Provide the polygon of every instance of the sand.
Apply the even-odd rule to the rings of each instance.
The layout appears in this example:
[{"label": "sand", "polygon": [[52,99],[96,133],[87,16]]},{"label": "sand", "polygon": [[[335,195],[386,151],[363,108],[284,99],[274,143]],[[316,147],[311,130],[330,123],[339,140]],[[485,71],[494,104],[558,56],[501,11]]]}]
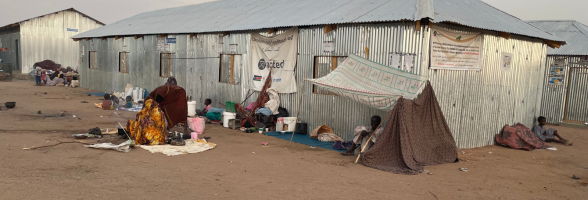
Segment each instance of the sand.
[{"label": "sand", "polygon": [[[60,141],[74,141],[71,135],[75,133],[83,133],[94,127],[114,129],[118,122],[124,123],[135,117],[135,113],[122,111],[107,111],[96,108],[93,103],[100,103],[99,97],[83,95],[90,90],[82,88],[48,87],[36,87],[32,81],[15,81],[11,82],[0,82],[0,102],[16,101],[18,107],[8,110],[2,105],[0,116],[0,189],[3,199],[219,199],[586,199],[588,194],[588,128],[556,127],[563,136],[573,141],[574,147],[553,144],[558,151],[543,150],[525,151],[496,146],[459,150],[460,163],[424,167],[433,174],[399,175],[377,170],[353,163],[356,157],[345,157],[334,151],[321,149],[312,149],[306,146],[254,133],[249,134],[215,125],[207,125],[204,136],[212,137],[209,141],[219,145],[214,149],[201,153],[170,157],[160,154],[152,154],[138,147],[127,153],[86,148],[79,144],[65,144],[37,150],[22,150],[29,147],[54,144]],[[83,140],[89,143],[112,141],[123,142],[114,136],[107,136],[101,140],[95,139]],[[468,172],[460,172],[458,168],[468,168]],[[261,146],[260,142],[269,142],[269,146]],[[571,179],[574,174],[582,179],[577,180]],[[63,117],[56,116],[64,111]]]}]

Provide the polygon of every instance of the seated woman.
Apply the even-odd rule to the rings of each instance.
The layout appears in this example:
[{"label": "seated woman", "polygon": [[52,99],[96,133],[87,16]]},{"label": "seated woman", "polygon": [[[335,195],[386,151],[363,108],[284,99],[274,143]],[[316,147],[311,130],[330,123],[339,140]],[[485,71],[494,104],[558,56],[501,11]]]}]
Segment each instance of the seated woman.
[{"label": "seated woman", "polygon": [[[346,155],[355,155],[354,152],[355,150],[358,146],[363,140],[368,138],[380,124],[381,122],[381,117],[376,115],[374,115],[371,119],[371,127],[359,126],[355,128],[354,133],[355,138],[354,136],[352,147],[350,148],[346,151],[341,153],[341,154]],[[375,133],[371,140],[372,141],[367,141],[365,142],[369,142],[368,147],[372,145],[376,142],[378,137],[383,131],[383,127],[380,127]],[[359,148],[363,148],[363,144],[362,146],[359,146]]]},{"label": "seated woman", "polygon": [[[569,146],[571,146],[573,143],[561,137],[558,133],[556,129],[552,128],[551,128],[547,130],[544,126],[546,123],[546,118],[542,116],[539,116],[537,120],[539,124],[533,127],[532,130],[536,136],[545,142],[554,142],[563,144]],[[554,138],[556,137],[560,139],[558,139]]]},{"label": "seated woman", "polygon": [[[186,124],[188,113],[186,93],[182,87],[176,86],[177,82],[174,77],[169,77],[165,85],[157,88],[149,94],[144,103],[143,108],[137,115],[136,121],[130,120],[127,124],[127,129],[130,133],[136,144],[141,144],[156,145],[165,144],[168,136],[167,131],[174,127],[179,123],[184,123]],[[184,137],[189,137],[189,133],[186,125],[184,128]]]},{"label": "seated woman", "polygon": [[152,99],[147,99],[144,104],[144,109],[138,112],[136,116],[136,120],[129,120],[127,123],[126,129],[129,133],[131,138],[138,145],[163,145],[167,143],[166,135],[166,124],[165,117],[163,111],[159,108],[159,104]]}]

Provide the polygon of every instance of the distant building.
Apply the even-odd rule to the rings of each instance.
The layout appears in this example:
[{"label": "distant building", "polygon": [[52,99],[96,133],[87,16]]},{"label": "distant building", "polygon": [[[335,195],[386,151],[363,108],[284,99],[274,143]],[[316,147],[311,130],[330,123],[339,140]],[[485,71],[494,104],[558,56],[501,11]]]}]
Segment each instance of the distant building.
[{"label": "distant building", "polygon": [[74,35],[103,26],[104,24],[72,8],[47,14],[0,27],[0,57],[3,63],[11,63],[13,71],[20,71],[27,74],[35,63],[44,60],[51,60],[65,67],[77,68],[80,60],[80,52],[79,45],[70,39]]},{"label": "distant building", "polygon": [[[542,102],[541,114],[547,118],[547,122],[556,124],[563,123],[568,123],[583,124],[588,122],[588,26],[574,20],[543,20],[539,21],[529,21],[529,23],[554,35],[565,40],[567,44],[557,49],[547,49],[547,65],[546,69],[547,76],[545,80]],[[557,80],[557,84],[552,80]]]},{"label": "distant building", "polygon": [[[459,148],[471,148],[494,144],[494,137],[505,124],[522,123],[531,127],[539,115],[547,49],[561,46],[563,40],[479,0],[351,0],[300,0],[280,1],[226,0],[147,12],[72,37],[86,51],[81,68],[81,87],[107,92],[124,90],[127,84],[151,90],[165,83],[167,77],[173,75],[191,98],[201,104],[209,97],[215,102],[243,102],[256,78],[251,71],[255,65],[251,59],[251,32],[269,36],[278,35],[292,27],[298,27],[298,41],[295,74],[298,93],[280,94],[281,106],[287,109],[292,116],[297,114],[304,80],[322,77],[330,73],[345,57],[354,54],[384,65],[392,65],[393,55],[410,55],[403,62],[411,61],[411,72],[428,77],[435,91],[443,113]],[[333,128],[335,133],[347,141],[353,140],[353,129],[359,125],[369,125],[371,115],[387,116],[386,111],[376,109],[346,98],[316,90],[312,84],[306,83],[299,120],[308,123],[309,131],[319,126],[327,125]],[[447,70],[430,68],[432,28],[443,28],[458,32],[479,33],[483,39],[480,70]],[[510,54],[512,70],[507,72],[500,69],[504,54]],[[256,99],[257,91],[244,105]],[[223,107],[219,104],[212,103],[216,107]]]}]

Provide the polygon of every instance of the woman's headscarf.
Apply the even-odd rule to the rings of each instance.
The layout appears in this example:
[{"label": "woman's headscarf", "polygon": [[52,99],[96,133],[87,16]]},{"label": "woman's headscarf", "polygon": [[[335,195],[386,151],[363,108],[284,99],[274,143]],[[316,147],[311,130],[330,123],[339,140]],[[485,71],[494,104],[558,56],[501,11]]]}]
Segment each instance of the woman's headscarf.
[{"label": "woman's headscarf", "polygon": [[177,81],[176,81],[175,77],[172,76],[168,78],[166,84],[164,85],[177,85]]}]

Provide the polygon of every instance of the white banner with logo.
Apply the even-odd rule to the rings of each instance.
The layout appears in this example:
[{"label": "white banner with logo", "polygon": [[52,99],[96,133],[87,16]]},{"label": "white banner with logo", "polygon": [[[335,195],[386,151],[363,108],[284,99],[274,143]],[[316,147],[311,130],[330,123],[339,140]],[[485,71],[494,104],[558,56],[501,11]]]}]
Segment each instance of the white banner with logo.
[{"label": "white banner with logo", "polygon": [[481,67],[481,56],[483,43],[481,33],[464,33],[438,28],[431,28],[433,32],[431,35],[431,69],[465,70],[479,70]]},{"label": "white banner with logo", "polygon": [[271,37],[266,37],[256,33],[251,33],[251,69],[250,67],[252,77],[248,77],[251,82],[251,89],[260,92],[271,69],[273,66],[272,75],[272,84],[271,88],[275,89],[280,93],[292,93],[296,92],[296,84],[294,75],[294,71],[296,64],[297,51],[298,27],[294,27],[279,35]]}]

